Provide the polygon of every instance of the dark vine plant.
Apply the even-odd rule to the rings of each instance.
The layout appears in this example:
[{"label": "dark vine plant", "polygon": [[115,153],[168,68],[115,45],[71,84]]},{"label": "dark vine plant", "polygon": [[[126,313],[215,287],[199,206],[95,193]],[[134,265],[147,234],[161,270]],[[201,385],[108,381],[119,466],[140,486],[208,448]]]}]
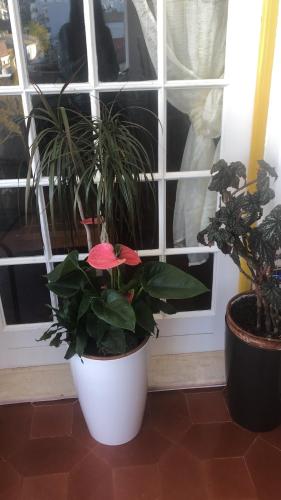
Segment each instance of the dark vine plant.
[{"label": "dark vine plant", "polygon": [[[281,338],[281,289],[275,271],[281,245],[281,205],[275,206],[267,216],[258,224],[263,215],[263,208],[276,196],[270,186],[270,178],[277,179],[277,175],[275,169],[262,160],[258,162],[259,166],[256,179],[247,181],[246,167],[240,162],[235,162],[228,165],[224,160],[220,160],[210,169],[213,175],[208,190],[218,192],[220,196],[220,203],[218,209],[206,228],[199,232],[197,238],[201,244],[211,246],[215,243],[222,252],[229,255],[240,270],[252,283],[252,287],[256,296],[257,306],[257,315],[256,324],[257,334],[271,338]],[[246,261],[247,269],[243,266],[242,261]]]}]

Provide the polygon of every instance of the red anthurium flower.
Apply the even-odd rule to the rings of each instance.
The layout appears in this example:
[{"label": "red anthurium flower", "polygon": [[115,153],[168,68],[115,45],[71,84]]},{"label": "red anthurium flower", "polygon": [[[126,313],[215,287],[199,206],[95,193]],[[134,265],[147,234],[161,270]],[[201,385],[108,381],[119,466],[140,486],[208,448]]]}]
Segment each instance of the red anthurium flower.
[{"label": "red anthurium flower", "polygon": [[102,243],[94,246],[91,250],[88,257],[87,261],[89,265],[97,269],[111,269],[125,263],[125,258],[118,258],[115,254],[113,246],[109,243]]},{"label": "red anthurium flower", "polygon": [[137,252],[128,247],[124,245],[120,244],[119,246],[120,250],[119,254],[119,258],[124,259],[125,259],[125,263],[128,265],[133,266],[137,265],[141,263],[141,260],[138,255]]},{"label": "red anthurium flower", "polygon": [[137,253],[133,250],[123,245],[118,245],[118,257],[116,254],[113,246],[109,243],[102,243],[94,246],[91,250],[88,257],[87,262],[93,267],[97,269],[111,269],[125,263],[132,266],[137,265],[142,262],[141,261]]}]

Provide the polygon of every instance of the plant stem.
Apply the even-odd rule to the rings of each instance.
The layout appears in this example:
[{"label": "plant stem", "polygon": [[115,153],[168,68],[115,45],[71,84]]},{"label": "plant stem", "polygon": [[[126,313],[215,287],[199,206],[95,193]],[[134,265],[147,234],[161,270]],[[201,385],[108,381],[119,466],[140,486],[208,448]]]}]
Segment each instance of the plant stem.
[{"label": "plant stem", "polygon": [[254,180],[249,182],[244,184],[244,185],[237,189],[232,193],[232,196],[236,195],[239,192],[247,188],[252,185],[256,184],[257,180],[257,179]]},{"label": "plant stem", "polygon": [[[93,245],[92,240],[90,229],[87,224],[83,224],[84,228],[86,232],[87,242],[88,251],[90,251]],[[78,208],[81,220],[84,220],[85,218],[84,212],[82,204],[81,199],[78,193],[77,194],[77,200]]]}]

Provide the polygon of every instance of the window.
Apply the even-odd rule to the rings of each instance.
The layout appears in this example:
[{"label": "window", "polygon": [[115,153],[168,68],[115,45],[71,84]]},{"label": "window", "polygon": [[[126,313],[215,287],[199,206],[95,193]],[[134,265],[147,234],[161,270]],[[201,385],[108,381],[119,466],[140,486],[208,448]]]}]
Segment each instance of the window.
[{"label": "window", "polygon": [[[22,325],[48,321],[50,314],[44,304],[56,304],[55,296],[47,295],[42,276],[65,258],[66,249],[71,247],[71,237],[63,231],[63,221],[58,221],[56,233],[52,232],[46,209],[45,194],[48,187],[48,179],[42,178],[38,201],[39,213],[35,211],[35,202],[30,206],[29,224],[25,225],[24,202],[25,179],[28,157],[28,140],[22,115],[28,115],[37,99],[35,84],[39,85],[51,104],[59,93],[64,83],[71,79],[65,93],[68,105],[95,116],[99,113],[99,102],[112,102],[125,109],[128,117],[149,129],[152,139],[148,149],[153,164],[157,203],[155,211],[149,197],[143,207],[143,238],[138,247],[141,257],[165,260],[191,272],[207,285],[211,292],[194,300],[177,301],[178,318],[191,317],[194,311],[203,315],[214,310],[214,285],[218,266],[216,249],[197,246],[196,236],[218,201],[207,189],[211,165],[219,155],[221,133],[230,142],[222,122],[223,98],[230,82],[224,78],[226,40],[230,5],[233,19],[231,26],[234,38],[245,4],[240,0],[109,0],[1,0],[0,5],[0,172],[0,288],[4,325]],[[257,48],[259,15],[257,11],[253,23],[253,42],[248,52],[249,69],[255,74],[255,57],[250,56]],[[86,255],[85,241],[81,232],[76,242],[82,257]],[[230,47],[233,55],[236,46],[238,61],[247,50],[234,43]],[[246,36],[246,21],[241,26],[241,45]],[[152,119],[150,112],[157,114],[159,121]],[[34,137],[35,129],[31,129],[30,142]],[[232,159],[238,159],[236,147]],[[131,105],[146,109],[136,111]],[[129,244],[124,233],[123,242]]]}]

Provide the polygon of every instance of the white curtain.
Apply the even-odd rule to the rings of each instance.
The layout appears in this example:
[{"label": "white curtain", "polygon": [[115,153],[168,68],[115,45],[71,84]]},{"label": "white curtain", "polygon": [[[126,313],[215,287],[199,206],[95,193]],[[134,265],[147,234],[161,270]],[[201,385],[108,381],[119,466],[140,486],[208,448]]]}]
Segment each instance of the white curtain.
[{"label": "white curtain", "polygon": [[[167,50],[167,80],[222,78],[224,69],[224,63],[228,0],[166,0]],[[220,137],[222,101],[222,90],[203,88],[190,90],[168,90],[168,101],[175,107],[188,115],[191,122],[182,160],[181,171],[194,171],[210,169],[213,163],[218,159],[219,143],[215,147],[215,140]],[[214,195],[208,191],[208,179],[189,179],[178,181],[174,213],[173,232],[174,246],[197,246],[196,233],[208,222],[208,218],[215,208],[216,199]],[[157,43],[156,0],[133,0],[142,28],[146,44],[154,67],[157,72]],[[190,264],[197,265],[202,262],[202,255],[189,255]]]}]

